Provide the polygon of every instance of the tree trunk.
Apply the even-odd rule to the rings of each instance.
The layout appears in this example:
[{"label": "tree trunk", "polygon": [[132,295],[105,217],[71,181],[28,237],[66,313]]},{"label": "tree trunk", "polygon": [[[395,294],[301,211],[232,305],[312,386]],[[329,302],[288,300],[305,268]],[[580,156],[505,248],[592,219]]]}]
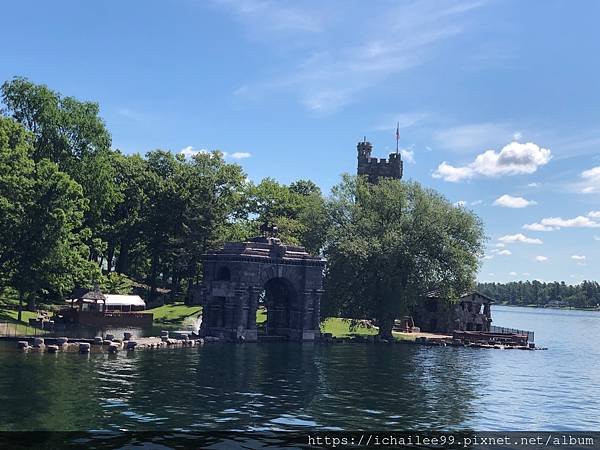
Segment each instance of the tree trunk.
[{"label": "tree trunk", "polygon": [[34,295],[30,295],[27,300],[27,309],[30,311],[36,311],[36,302],[35,297]]},{"label": "tree trunk", "polygon": [[389,340],[393,339],[392,331],[394,322],[394,317],[386,316],[378,320],[379,330],[379,335],[378,333],[379,338],[384,339],[389,339]]},{"label": "tree trunk", "polygon": [[128,274],[129,256],[129,251],[130,243],[127,239],[121,240],[120,247],[119,256],[117,262],[116,268],[116,272],[120,274]]},{"label": "tree trunk", "polygon": [[19,293],[19,298],[18,315],[17,320],[20,321],[22,320],[23,300],[23,294],[20,290]]},{"label": "tree trunk", "polygon": [[112,270],[113,266],[113,262],[115,250],[115,245],[114,240],[110,240],[108,244],[107,253],[107,271],[109,274]]},{"label": "tree trunk", "polygon": [[198,274],[194,272],[196,272],[196,260],[192,259],[188,266],[187,289],[185,300],[185,304],[191,304],[193,290],[194,280],[198,281],[197,280]]},{"label": "tree trunk", "polygon": [[171,288],[170,299],[172,303],[174,301],[179,290],[179,272],[174,268],[171,275]]},{"label": "tree trunk", "polygon": [[158,256],[153,256],[152,258],[150,278],[149,282],[150,288],[150,294],[149,292],[150,301],[153,302],[156,296],[156,289],[157,285],[156,285],[158,269]]}]

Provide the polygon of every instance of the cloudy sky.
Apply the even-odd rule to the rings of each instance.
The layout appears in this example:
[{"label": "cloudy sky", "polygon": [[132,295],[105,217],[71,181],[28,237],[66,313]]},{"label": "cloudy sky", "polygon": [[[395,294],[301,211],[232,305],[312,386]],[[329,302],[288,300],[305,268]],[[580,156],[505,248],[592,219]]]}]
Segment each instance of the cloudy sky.
[{"label": "cloudy sky", "polygon": [[600,278],[600,58],[600,1],[584,1],[375,1],[191,0],[171,1],[157,0],[82,2],[78,0],[53,2],[41,1],[7,2],[3,7],[4,44],[0,61],[0,79],[21,75],[75,97],[98,101],[113,138],[114,147],[128,153],[161,148],[188,154],[204,149],[221,149],[229,160],[240,162],[254,181],[270,175],[286,183],[299,178],[313,178],[326,192],[344,172],[356,171],[356,143],[365,136],[374,144],[376,156],[385,157],[395,146],[395,125],[399,122],[406,177],[441,191],[451,200],[478,213],[486,225],[489,240],[479,279],[485,281],[534,279],[576,281]]}]

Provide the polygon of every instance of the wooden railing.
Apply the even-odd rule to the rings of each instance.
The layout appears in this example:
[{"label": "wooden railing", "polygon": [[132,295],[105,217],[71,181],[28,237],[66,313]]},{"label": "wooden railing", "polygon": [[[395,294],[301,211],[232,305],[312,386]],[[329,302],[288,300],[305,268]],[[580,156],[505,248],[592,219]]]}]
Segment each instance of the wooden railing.
[{"label": "wooden railing", "polygon": [[505,334],[520,334],[527,335],[528,339],[528,342],[535,342],[534,332],[525,330],[496,326],[492,325],[490,328],[490,332],[494,333]]}]

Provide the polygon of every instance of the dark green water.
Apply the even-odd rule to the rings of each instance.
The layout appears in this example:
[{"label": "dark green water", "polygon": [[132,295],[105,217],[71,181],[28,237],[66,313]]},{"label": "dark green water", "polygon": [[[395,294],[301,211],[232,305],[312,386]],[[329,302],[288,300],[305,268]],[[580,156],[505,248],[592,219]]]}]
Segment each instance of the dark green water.
[{"label": "dark green water", "polygon": [[426,347],[406,345],[383,346],[351,344],[321,345],[291,344],[208,344],[200,348],[146,351],[112,357],[99,355],[15,353],[6,349],[0,353],[0,429],[5,430],[271,430],[309,429],[340,430],[476,429],[481,430],[598,430],[600,425],[600,313],[510,308],[495,308],[495,324],[535,330],[538,343],[551,349],[538,352]]}]

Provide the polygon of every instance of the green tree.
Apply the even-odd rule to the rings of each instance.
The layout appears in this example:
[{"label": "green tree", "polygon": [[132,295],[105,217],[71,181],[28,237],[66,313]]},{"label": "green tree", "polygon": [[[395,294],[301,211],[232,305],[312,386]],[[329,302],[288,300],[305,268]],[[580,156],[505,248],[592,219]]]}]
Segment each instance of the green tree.
[{"label": "green tree", "polygon": [[100,282],[100,286],[103,292],[110,294],[115,294],[126,295],[131,294],[134,285],[133,281],[126,276],[115,272],[112,272],[102,277]]},{"label": "green tree", "polygon": [[271,178],[265,178],[257,185],[251,187],[250,192],[249,211],[253,218],[252,234],[256,235],[261,224],[265,222],[274,223],[278,226],[280,238],[287,243],[305,246],[309,252],[318,254],[323,246],[327,227],[327,217],[325,211],[325,203],[319,188],[311,180],[299,180],[287,186],[279,183]]},{"label": "green tree", "polygon": [[328,206],[331,224],[325,251],[328,261],[326,277],[326,296],[323,307],[324,316],[340,314],[354,319],[375,318],[379,326],[379,336],[390,339],[394,320],[408,311],[411,306],[433,290],[443,298],[455,298],[473,285],[483,242],[483,228],[478,218],[465,209],[455,207],[440,195],[415,183],[408,183],[395,180],[383,180],[373,186],[361,178],[346,176],[340,185],[334,188]]},{"label": "green tree", "polygon": [[0,215],[3,219],[2,235],[0,239],[0,259],[5,282],[18,291],[20,303],[19,316],[25,299],[33,306],[36,296],[52,293],[62,294],[70,290],[76,285],[90,284],[93,278],[98,276],[97,267],[88,261],[88,251],[83,242],[88,233],[82,227],[86,204],[81,187],[53,163],[46,159],[35,162],[29,156],[33,151],[30,135],[11,119],[0,117]]},{"label": "green tree", "polygon": [[65,172],[81,186],[89,204],[84,219],[84,225],[92,231],[87,243],[91,249],[90,258],[95,259],[103,251],[102,234],[106,225],[106,220],[118,198],[114,181],[115,174],[110,163],[110,152],[111,138],[99,114],[99,108],[97,103],[80,101],[72,97],[64,97],[43,85],[37,85],[26,79],[17,77],[3,84],[1,89],[3,101],[8,114],[33,134],[33,148],[32,157],[36,162],[46,159],[56,163],[60,171]]}]

